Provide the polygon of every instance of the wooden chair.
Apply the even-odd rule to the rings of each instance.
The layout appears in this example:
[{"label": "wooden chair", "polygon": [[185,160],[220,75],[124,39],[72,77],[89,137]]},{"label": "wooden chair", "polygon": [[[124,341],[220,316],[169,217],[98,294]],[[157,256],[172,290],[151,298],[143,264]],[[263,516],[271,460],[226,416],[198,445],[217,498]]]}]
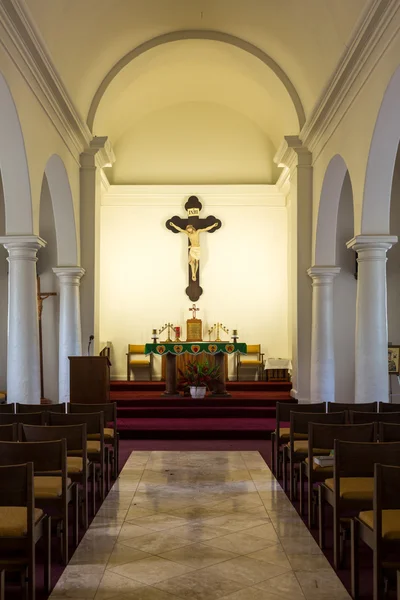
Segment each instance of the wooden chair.
[{"label": "wooden chair", "polygon": [[[0,466],[22,464],[27,462],[27,456],[34,464],[34,490],[35,502],[38,507],[46,510],[61,522],[62,530],[61,541],[62,555],[64,564],[68,563],[68,504],[73,503],[74,515],[73,528],[74,546],[78,544],[78,500],[77,485],[67,477],[67,448],[65,439],[56,441],[34,442],[0,442]],[[53,475],[56,471],[57,475]]]},{"label": "wooden chair", "polygon": [[380,442],[391,442],[400,441],[400,424],[396,423],[384,423],[380,422],[378,426],[378,438]]},{"label": "wooden chair", "polygon": [[334,444],[334,475],[319,486],[319,525],[320,547],[324,548],[324,534],[325,530],[324,515],[324,506],[325,502],[333,507],[333,528],[334,562],[335,568],[338,569],[341,562],[342,555],[340,541],[340,520],[351,515],[354,510],[362,511],[371,509],[373,500],[374,474],[374,463],[381,463],[396,466],[400,465],[400,442],[384,443],[364,443],[336,440]]},{"label": "wooden chair", "polygon": [[357,424],[373,422],[380,423],[380,422],[395,423],[400,423],[400,412],[376,413],[363,412],[349,411],[349,416],[351,424]]},{"label": "wooden chair", "polygon": [[16,413],[23,413],[28,414],[26,413],[48,412],[48,411],[64,413],[66,412],[66,403],[48,405],[34,404],[28,404],[16,403]]},{"label": "wooden chair", "polygon": [[41,411],[43,412],[29,413],[10,414],[8,413],[4,414],[0,414],[0,425],[6,425],[15,423],[18,424],[20,423],[34,425],[44,425],[46,418],[46,411]]},{"label": "wooden chair", "polygon": [[[345,424],[346,412],[336,413],[319,413],[299,412],[291,411],[290,416],[290,424],[289,441],[283,452],[284,466],[283,465],[284,474],[286,471],[286,459],[289,458],[289,472],[290,494],[290,500],[297,498],[297,490],[295,487],[295,465],[300,463],[307,458],[308,452],[308,424],[312,422],[314,423],[337,424]],[[314,454],[329,454],[332,448],[314,448]],[[296,435],[305,436],[305,439],[296,439]],[[285,482],[284,488],[287,487]]]},{"label": "wooden chair", "polygon": [[336,412],[340,412],[344,410],[347,412],[347,421],[349,421],[349,411],[358,412],[378,412],[378,402],[360,403],[349,403],[331,402],[327,402],[327,413]]},{"label": "wooden chair", "polygon": [[313,508],[317,505],[314,501],[314,484],[325,481],[325,479],[333,477],[333,466],[321,466],[314,463],[315,449],[333,450],[335,439],[347,441],[364,442],[376,442],[376,424],[373,423],[369,424],[353,425],[345,424],[327,424],[314,422],[308,424],[308,457],[300,465],[300,514],[303,514],[304,502],[303,498],[304,494],[304,475],[307,479],[308,489],[308,525],[310,529],[315,524],[314,512]]},{"label": "wooden chair", "polygon": [[387,413],[400,412],[400,403],[392,403],[380,402],[379,405],[379,412],[382,413]]},{"label": "wooden chair", "polygon": [[50,594],[51,584],[51,518],[40,509],[35,507],[33,466],[32,462],[13,466],[0,466],[0,570],[2,577],[0,588],[4,598],[4,574],[6,570],[21,571],[25,575],[24,582],[28,586],[28,600],[35,600],[35,582],[36,574],[35,547],[37,542],[44,536],[45,542],[44,585],[46,593]]},{"label": "wooden chair", "polygon": [[[117,431],[117,402],[112,403],[98,404],[90,404],[68,403],[68,413],[80,413],[103,412],[106,427],[104,429],[104,440],[106,445],[112,446],[113,450],[113,475],[115,479],[118,477],[119,453],[119,434]],[[88,434],[88,440],[99,440],[99,434]]]},{"label": "wooden chair", "polygon": [[357,518],[352,521],[351,534],[352,547],[351,574],[352,597],[357,600],[359,596],[359,563],[358,559],[359,549],[359,539],[363,540],[373,551],[374,555],[373,564],[373,600],[382,600],[386,597],[383,576],[383,567],[386,560],[390,561],[390,557],[397,558],[397,564],[399,563],[400,549],[400,466],[388,466],[375,463],[374,479],[373,509],[360,512]]},{"label": "wooden chair", "polygon": [[88,527],[88,481],[91,470],[91,465],[87,458],[87,450],[86,445],[87,439],[86,428],[86,424],[79,425],[57,426],[39,426],[25,425],[19,424],[19,441],[24,442],[33,442],[52,441],[65,439],[67,444],[67,453],[73,451],[79,451],[81,456],[67,456],[67,473],[69,478],[74,482],[81,486],[82,492],[82,525],[86,531]]},{"label": "wooden chair", "polygon": [[0,404],[0,414],[7,413],[15,413],[15,407],[14,403],[10,404]]},{"label": "wooden chair", "polygon": [[[145,345],[130,344],[128,345],[127,360],[127,380],[130,381],[131,379],[131,370],[136,368],[145,369],[149,370],[149,378],[152,382],[153,364],[153,355],[151,354],[146,357],[145,352]],[[140,356],[143,358],[137,359],[131,357],[136,355],[136,356]]]},{"label": "wooden chair", "polygon": [[[291,411],[301,412],[326,413],[326,402],[311,404],[303,404],[283,402],[276,402],[276,429],[271,435],[271,459],[272,471],[278,479],[280,475],[280,468],[281,446],[289,442],[290,427],[282,427],[280,423],[286,423],[290,422],[290,415]],[[307,438],[307,433],[303,435],[295,435],[295,440]]]},{"label": "wooden chair", "polygon": [[[105,482],[107,479],[107,487],[109,487],[108,477],[106,471],[106,464],[108,465],[108,459],[106,463],[106,450],[104,439],[104,412],[92,413],[77,413],[59,414],[50,412],[48,415],[48,425],[53,426],[58,426],[82,424],[86,424],[87,436],[95,434],[99,435],[99,440],[87,440],[86,446],[87,450],[87,456],[92,463],[99,466],[99,494],[102,502],[105,496]],[[81,456],[81,452],[75,450],[69,452],[69,456]],[[93,501],[93,511],[95,514],[95,494],[93,489],[92,499]]]},{"label": "wooden chair", "polygon": [[13,423],[14,424],[4,425],[0,425],[0,441],[18,441],[18,437],[17,424]]},{"label": "wooden chair", "polygon": [[[236,372],[236,380],[239,381],[239,376],[241,368],[247,368],[251,367],[256,368],[256,374],[258,374],[258,378],[260,381],[263,379],[264,357],[264,353],[261,352],[261,344],[248,344],[246,357],[243,357],[239,354],[237,355]],[[250,355],[254,355],[254,358],[246,358]]]}]

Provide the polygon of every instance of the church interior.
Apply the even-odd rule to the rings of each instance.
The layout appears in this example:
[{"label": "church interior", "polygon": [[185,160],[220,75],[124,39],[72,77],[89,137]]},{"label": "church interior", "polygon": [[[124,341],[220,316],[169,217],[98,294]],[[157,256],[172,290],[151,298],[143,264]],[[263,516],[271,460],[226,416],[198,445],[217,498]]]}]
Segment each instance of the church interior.
[{"label": "church interior", "polygon": [[400,600],[400,592],[400,95],[400,0],[101,0],[0,0],[0,321],[0,600],[110,600]]}]

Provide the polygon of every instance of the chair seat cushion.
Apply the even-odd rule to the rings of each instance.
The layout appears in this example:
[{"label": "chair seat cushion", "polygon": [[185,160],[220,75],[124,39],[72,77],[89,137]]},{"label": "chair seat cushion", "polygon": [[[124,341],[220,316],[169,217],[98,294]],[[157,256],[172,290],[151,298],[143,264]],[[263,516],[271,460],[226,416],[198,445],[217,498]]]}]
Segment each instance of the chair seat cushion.
[{"label": "chair seat cushion", "polygon": [[[345,477],[340,479],[340,498],[347,500],[354,500],[361,501],[366,500],[372,502],[374,487],[374,477]],[[334,492],[334,478],[325,479],[325,485]]]},{"label": "chair seat cushion", "polygon": [[[87,452],[88,454],[92,453],[99,453],[101,449],[101,446],[100,441],[88,440],[87,443]],[[83,451],[79,450],[71,450],[69,451],[68,452],[68,456],[81,456]]]},{"label": "chair seat cushion", "polygon": [[132,366],[150,366],[150,361],[148,360],[136,360],[132,359],[134,360],[130,360],[129,363]]},{"label": "chair seat cushion", "polygon": [[[313,470],[320,473],[324,473],[332,475],[333,473],[333,466],[323,466],[316,464],[313,460]],[[305,462],[308,466],[309,462],[309,461],[306,457]]]},{"label": "chair seat cushion", "polygon": [[[294,452],[308,454],[308,441],[307,439],[305,440],[300,440],[294,441]],[[314,448],[313,451],[315,455],[329,455],[331,451],[330,449],[316,448]],[[290,449],[290,442],[287,444]]]},{"label": "chair seat cushion", "polygon": [[[389,540],[400,540],[400,510],[393,509],[391,510],[382,510],[382,538]],[[364,511],[359,514],[359,519],[369,527],[372,529],[374,528],[374,513],[371,509],[371,511]]]},{"label": "chair seat cushion", "polygon": [[[0,537],[22,537],[27,535],[27,507],[16,507],[0,506]],[[43,517],[43,510],[36,508],[34,510],[34,518],[35,524]]]},{"label": "chair seat cushion", "polygon": [[[58,476],[34,476],[34,495],[36,499],[57,498],[62,496],[62,477]],[[67,478],[67,487],[71,484],[71,480]]]},{"label": "chair seat cushion", "polygon": [[259,360],[241,360],[240,362],[240,366],[244,366],[261,365],[263,361]]},{"label": "chair seat cushion", "polygon": [[[67,457],[67,470],[68,474],[73,473],[81,473],[83,470],[83,461],[82,457],[74,456],[71,456]],[[86,462],[89,463],[89,461]]]},{"label": "chair seat cushion", "polygon": [[[290,437],[290,428],[282,427],[281,427],[279,431],[280,431],[280,440],[281,442],[285,442],[289,441]],[[297,440],[306,440],[308,439],[308,435],[306,432],[305,434],[299,433],[295,433],[294,435],[294,439]]]},{"label": "chair seat cushion", "polygon": [[[114,439],[114,429],[112,428],[104,428],[104,439],[107,440]],[[90,434],[86,436],[88,440],[99,440],[100,438],[100,434]]]}]

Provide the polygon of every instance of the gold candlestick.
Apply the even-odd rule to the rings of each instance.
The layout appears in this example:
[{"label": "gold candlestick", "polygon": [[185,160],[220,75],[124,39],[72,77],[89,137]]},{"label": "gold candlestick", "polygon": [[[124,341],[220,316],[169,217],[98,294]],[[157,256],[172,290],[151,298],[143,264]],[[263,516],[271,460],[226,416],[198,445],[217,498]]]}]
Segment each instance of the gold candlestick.
[{"label": "gold candlestick", "polygon": [[160,334],[167,329],[167,338],[165,341],[165,343],[172,343],[171,334],[171,329],[173,329],[174,328],[172,323],[166,323],[161,329],[160,327],[159,334]]}]

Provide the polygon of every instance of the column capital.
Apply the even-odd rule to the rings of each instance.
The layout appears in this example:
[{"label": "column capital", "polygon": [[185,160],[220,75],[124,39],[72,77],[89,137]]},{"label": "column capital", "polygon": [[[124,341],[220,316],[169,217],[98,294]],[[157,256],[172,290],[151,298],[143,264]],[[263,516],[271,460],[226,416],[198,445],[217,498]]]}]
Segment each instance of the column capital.
[{"label": "column capital", "polygon": [[384,254],[398,241],[398,237],[393,235],[377,235],[372,234],[368,235],[360,235],[356,236],[349,241],[346,245],[348,249],[352,249],[358,253],[362,253],[365,251],[376,251],[380,253],[384,252]]},{"label": "column capital", "polygon": [[37,259],[36,255],[38,250],[46,246],[47,242],[40,237],[35,235],[9,235],[0,237],[0,243],[8,250],[9,254],[8,260],[32,260],[36,261]]},{"label": "column capital", "polygon": [[313,285],[328,285],[333,282],[333,280],[340,272],[340,267],[334,266],[312,266],[307,271],[308,275],[313,279]]},{"label": "column capital", "polygon": [[60,279],[60,283],[67,285],[73,285],[80,286],[80,280],[85,273],[85,269],[81,267],[77,266],[71,266],[69,267],[56,267],[52,269],[56,276]]}]

